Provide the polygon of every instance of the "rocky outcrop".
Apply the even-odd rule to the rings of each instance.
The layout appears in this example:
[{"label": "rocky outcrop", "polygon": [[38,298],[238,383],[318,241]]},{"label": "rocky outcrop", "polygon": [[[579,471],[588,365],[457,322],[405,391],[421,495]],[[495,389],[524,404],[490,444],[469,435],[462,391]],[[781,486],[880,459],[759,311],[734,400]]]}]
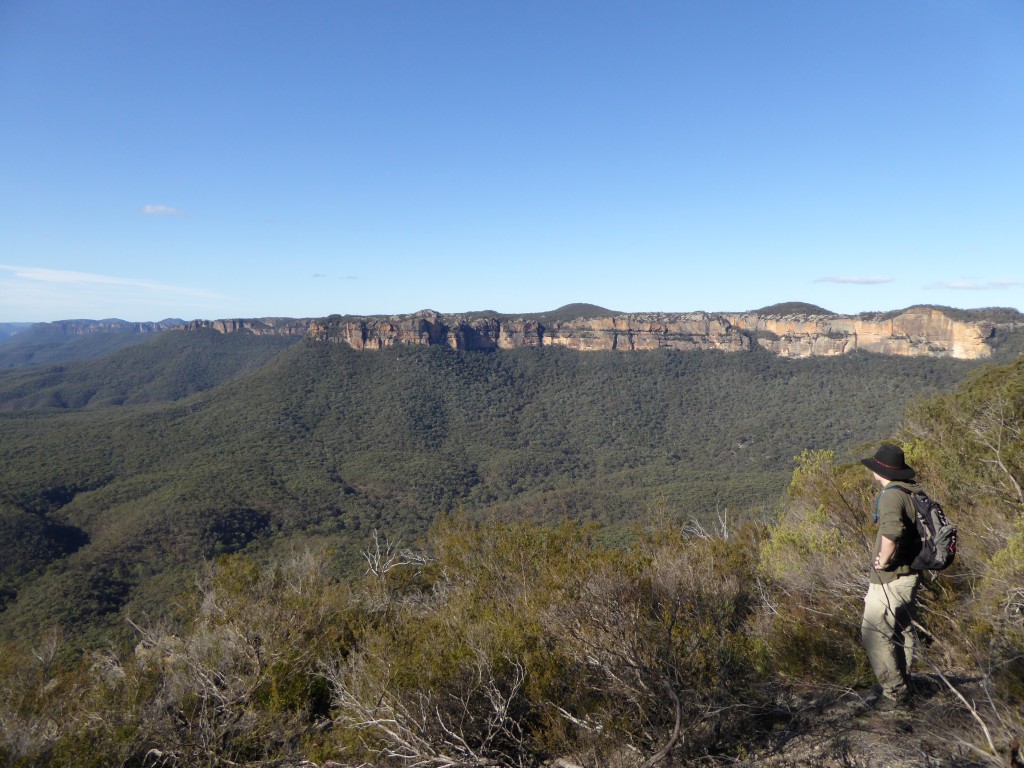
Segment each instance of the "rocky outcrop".
[{"label": "rocky outcrop", "polygon": [[181,320],[172,319],[156,322],[132,322],[116,319],[106,319],[104,320],[67,320],[37,324],[30,327],[33,331],[51,336],[80,336],[100,333],[139,334],[154,333],[180,327],[185,323]]},{"label": "rocky outcrop", "polygon": [[185,325],[185,329],[193,331],[203,329],[208,329],[223,333],[248,332],[255,335],[293,336],[305,336],[309,331],[311,321],[304,319],[282,318],[259,318],[257,319],[224,319],[211,321],[207,320],[193,320]]},{"label": "rocky outcrop", "polygon": [[244,332],[278,335],[304,335],[316,341],[343,343],[360,350],[378,350],[398,346],[446,346],[459,350],[490,350],[526,347],[559,346],[580,351],[703,350],[744,351],[756,344],[783,357],[796,358],[847,354],[858,350],[888,355],[979,359],[991,356],[991,344],[998,322],[955,319],[937,308],[915,307],[896,313],[869,315],[730,313],[652,313],[620,314],[601,317],[552,320],[508,317],[501,315],[445,315],[428,309],[411,315],[358,317],[336,315],[312,321],[280,318],[192,321],[188,329],[209,328],[223,333]]},{"label": "rocky outcrop", "polygon": [[716,349],[728,351],[739,351],[750,348],[750,337],[721,316],[703,313],[665,315],[629,314],[590,320],[574,320],[554,324],[547,334],[547,343],[584,351],[614,350],[627,351],[666,349],[686,351]]},{"label": "rocky outcrop", "polygon": [[894,316],[884,315],[843,316],[839,315],[800,315],[780,316],[751,313],[727,315],[729,322],[756,335],[758,344],[783,357],[799,357],[839,355],[859,350],[888,355],[946,357],[962,359],[978,359],[991,356],[990,342],[996,326],[992,322],[954,320],[936,308],[914,307]]},{"label": "rocky outcrop", "polygon": [[380,349],[403,345],[443,345],[460,350],[487,350],[537,346],[560,346],[581,351],[630,351],[662,348],[680,350],[723,349],[729,351],[749,350],[751,338],[719,316],[702,313],[671,315],[621,315],[604,318],[560,321],[549,323],[524,319],[507,319],[497,316],[471,318],[426,311],[413,315],[384,318],[329,318],[311,322],[308,335],[315,340],[343,342],[356,349]]},{"label": "rocky outcrop", "polygon": [[428,310],[413,315],[378,318],[373,317],[349,319],[334,316],[310,322],[307,335],[315,340],[341,342],[360,350],[366,349],[377,350],[396,346],[411,345],[427,346],[446,343],[446,327],[440,314]]}]

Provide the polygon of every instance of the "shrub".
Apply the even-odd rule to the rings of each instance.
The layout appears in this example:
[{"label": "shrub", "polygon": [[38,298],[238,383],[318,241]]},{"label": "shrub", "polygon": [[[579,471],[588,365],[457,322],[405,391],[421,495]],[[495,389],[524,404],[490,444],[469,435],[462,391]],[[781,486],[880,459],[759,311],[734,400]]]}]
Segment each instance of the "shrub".
[{"label": "shrub", "polygon": [[851,683],[865,680],[866,666],[859,640],[859,627],[870,553],[868,531],[872,492],[869,478],[859,466],[837,466],[833,452],[816,450],[798,456],[787,502],[779,519],[770,529],[760,552],[759,574],[763,580],[767,610],[759,617],[760,629],[755,638],[765,655],[767,668],[802,681]]}]

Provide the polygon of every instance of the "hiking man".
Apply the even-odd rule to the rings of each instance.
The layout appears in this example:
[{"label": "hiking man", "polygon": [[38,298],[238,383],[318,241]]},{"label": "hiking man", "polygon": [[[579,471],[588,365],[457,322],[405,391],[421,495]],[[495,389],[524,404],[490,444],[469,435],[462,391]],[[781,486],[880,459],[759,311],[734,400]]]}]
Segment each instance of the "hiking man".
[{"label": "hiking man", "polygon": [[910,567],[920,548],[920,538],[914,521],[917,514],[910,494],[921,489],[913,480],[916,471],[906,464],[903,451],[898,446],[882,444],[873,457],[861,460],[882,487],[874,506],[874,522],[879,525],[872,556],[872,565],[862,624],[862,640],[874,673],[882,688],[882,694],[875,702],[876,709],[889,710],[910,703],[910,684],[915,642],[912,623],[919,573]]}]

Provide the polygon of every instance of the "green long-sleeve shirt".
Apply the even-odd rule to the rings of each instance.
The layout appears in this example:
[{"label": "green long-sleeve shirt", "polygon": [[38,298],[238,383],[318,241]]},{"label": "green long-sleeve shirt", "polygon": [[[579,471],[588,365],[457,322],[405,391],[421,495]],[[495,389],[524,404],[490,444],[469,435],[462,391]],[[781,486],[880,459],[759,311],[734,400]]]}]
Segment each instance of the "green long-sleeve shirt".
[{"label": "green long-sleeve shirt", "polygon": [[888,583],[901,576],[914,573],[909,564],[913,560],[920,548],[920,541],[915,522],[916,513],[910,495],[896,488],[901,487],[913,492],[922,490],[916,482],[891,481],[882,489],[876,503],[878,530],[872,554],[872,566],[880,551],[882,536],[896,542],[896,549],[891,562],[898,566],[892,570],[878,571],[872,567],[870,578],[873,583]]}]

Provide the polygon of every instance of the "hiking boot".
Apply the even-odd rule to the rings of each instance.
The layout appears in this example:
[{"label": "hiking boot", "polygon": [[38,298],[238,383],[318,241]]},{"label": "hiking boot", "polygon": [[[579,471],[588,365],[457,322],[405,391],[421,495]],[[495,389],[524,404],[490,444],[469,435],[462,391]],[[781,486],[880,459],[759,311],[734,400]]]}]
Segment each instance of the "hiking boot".
[{"label": "hiking boot", "polygon": [[881,712],[886,712],[893,711],[899,708],[899,702],[884,695],[880,695],[873,703],[873,710]]},{"label": "hiking boot", "polygon": [[933,696],[939,691],[940,687],[933,681],[926,677],[916,677],[909,680],[907,684],[909,690],[914,696],[926,698]]},{"label": "hiking boot", "polygon": [[910,696],[906,695],[896,699],[890,697],[885,695],[880,695],[874,702],[873,707],[875,711],[884,712],[888,712],[900,710],[904,711],[909,710],[914,708],[913,702]]}]

